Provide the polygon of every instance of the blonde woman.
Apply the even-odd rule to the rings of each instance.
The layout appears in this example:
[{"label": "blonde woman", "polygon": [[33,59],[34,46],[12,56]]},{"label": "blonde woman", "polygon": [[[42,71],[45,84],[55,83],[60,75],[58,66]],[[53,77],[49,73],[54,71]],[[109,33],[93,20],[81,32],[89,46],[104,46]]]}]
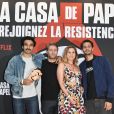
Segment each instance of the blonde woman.
[{"label": "blonde woman", "polygon": [[57,74],[58,81],[61,89],[60,91],[59,98],[59,105],[58,103],[59,110],[59,114],[85,114],[84,101],[82,95],[83,94],[81,84],[81,73],[78,66],[77,65],[77,52],[76,48],[72,46],[69,46],[65,48],[63,56],[63,62],[62,62],[58,65]]}]

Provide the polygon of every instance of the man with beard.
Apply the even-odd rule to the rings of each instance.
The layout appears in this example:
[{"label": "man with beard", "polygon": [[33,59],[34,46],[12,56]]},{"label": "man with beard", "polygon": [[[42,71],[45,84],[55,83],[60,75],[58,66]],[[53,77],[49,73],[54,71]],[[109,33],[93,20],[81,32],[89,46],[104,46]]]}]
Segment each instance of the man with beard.
[{"label": "man with beard", "polygon": [[41,66],[39,61],[37,56],[37,60],[34,54],[33,56],[32,51],[34,47],[36,44],[35,40],[31,37],[23,37],[21,41],[21,45],[23,50],[21,54],[17,55],[12,58],[11,59],[8,64],[7,69],[6,67],[4,79],[10,84],[11,84],[11,89],[13,96],[13,108],[14,114],[25,114],[27,111],[27,114],[40,114],[39,110],[38,97],[36,89],[37,81],[40,77],[43,74],[39,71],[41,70],[37,70],[33,71],[35,69]]},{"label": "man with beard", "polygon": [[[42,61],[42,65],[41,69],[43,76],[42,74],[41,83],[41,103],[42,113],[45,114],[58,114],[58,98],[59,88],[60,90],[59,85],[57,79],[57,68],[58,64],[55,62],[57,62],[57,58],[58,48],[56,44],[52,43],[50,43],[47,47],[47,53],[48,57],[47,59]],[[59,58],[58,60],[60,60]]]},{"label": "man with beard", "polygon": [[85,55],[85,61],[82,62],[80,66],[80,69],[82,73],[83,79],[82,77],[82,82],[84,89],[85,105],[87,109],[87,114],[112,114],[111,110],[112,108],[112,100],[114,97],[114,77],[112,73],[112,69],[110,63],[106,57],[102,56],[95,56],[93,53],[94,47],[93,42],[90,41],[90,40],[86,40],[82,42],[81,47]]}]

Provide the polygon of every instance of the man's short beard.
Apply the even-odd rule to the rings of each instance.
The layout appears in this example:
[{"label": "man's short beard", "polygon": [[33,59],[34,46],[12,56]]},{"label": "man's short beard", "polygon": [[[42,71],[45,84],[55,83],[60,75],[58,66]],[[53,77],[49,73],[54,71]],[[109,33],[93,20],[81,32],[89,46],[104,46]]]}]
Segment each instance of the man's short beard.
[{"label": "man's short beard", "polygon": [[93,52],[89,53],[83,53],[86,55],[91,55],[92,53]]}]

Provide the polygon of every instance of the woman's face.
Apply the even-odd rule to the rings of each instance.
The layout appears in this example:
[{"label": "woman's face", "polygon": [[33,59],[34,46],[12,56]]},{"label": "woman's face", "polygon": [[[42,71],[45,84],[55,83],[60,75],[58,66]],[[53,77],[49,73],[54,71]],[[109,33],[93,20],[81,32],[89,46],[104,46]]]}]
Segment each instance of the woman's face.
[{"label": "woman's face", "polygon": [[76,55],[75,50],[73,48],[69,48],[67,53],[67,57],[68,61],[73,61],[75,59]]}]

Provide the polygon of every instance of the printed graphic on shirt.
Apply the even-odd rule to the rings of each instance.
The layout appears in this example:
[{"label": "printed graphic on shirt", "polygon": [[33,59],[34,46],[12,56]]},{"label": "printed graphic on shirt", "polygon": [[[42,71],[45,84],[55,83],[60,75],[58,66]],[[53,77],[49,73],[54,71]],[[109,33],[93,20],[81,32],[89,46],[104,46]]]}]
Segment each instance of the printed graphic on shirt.
[{"label": "printed graphic on shirt", "polygon": [[92,71],[93,71],[93,67],[89,67],[87,68],[86,69],[86,73],[88,73]]}]

